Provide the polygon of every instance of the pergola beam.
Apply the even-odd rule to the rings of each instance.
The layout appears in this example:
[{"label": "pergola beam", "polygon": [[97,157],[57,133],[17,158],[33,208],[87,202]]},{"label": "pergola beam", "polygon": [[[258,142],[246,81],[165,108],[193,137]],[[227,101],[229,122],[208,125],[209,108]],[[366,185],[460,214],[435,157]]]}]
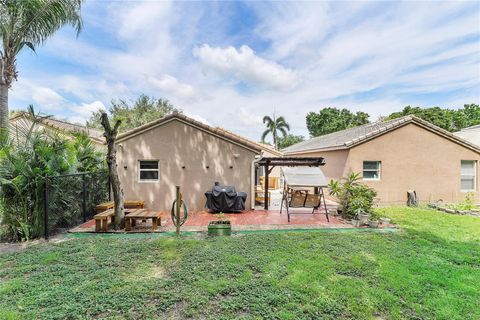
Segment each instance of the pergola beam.
[{"label": "pergola beam", "polygon": [[275,166],[279,166],[296,167],[300,166],[317,167],[325,165],[325,159],[322,157],[264,157],[257,161],[256,164],[265,168],[265,178],[264,185],[265,183],[264,205],[264,209],[267,210],[269,206],[268,203],[270,201],[269,196],[269,175]]}]

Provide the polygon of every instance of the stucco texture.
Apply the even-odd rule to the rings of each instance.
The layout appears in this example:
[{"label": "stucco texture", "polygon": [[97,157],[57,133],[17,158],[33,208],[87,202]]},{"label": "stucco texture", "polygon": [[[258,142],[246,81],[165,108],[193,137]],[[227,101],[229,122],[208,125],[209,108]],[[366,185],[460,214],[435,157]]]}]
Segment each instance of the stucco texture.
[{"label": "stucco texture", "polygon": [[[377,181],[364,181],[370,186],[376,189],[381,202],[386,204],[397,203],[405,204],[407,198],[406,194],[407,190],[415,190],[421,201],[433,201],[442,200],[446,202],[456,202],[462,200],[465,194],[460,189],[461,160],[474,160],[478,162],[480,158],[480,154],[459,144],[414,124],[408,124],[372,140],[357,146],[351,149],[346,170],[356,172],[361,172],[363,167],[363,161],[381,161],[381,179]],[[476,196],[478,200],[478,164],[477,167],[477,189]]]},{"label": "stucco texture", "polygon": [[445,202],[455,202],[463,200],[466,193],[460,191],[461,160],[472,160],[477,161],[477,190],[475,194],[476,201],[480,200],[478,194],[478,163],[480,159],[479,153],[416,124],[410,123],[348,149],[289,154],[292,156],[309,156],[322,157],[326,158],[326,164],[322,169],[328,179],[339,179],[351,172],[363,172],[363,161],[381,161],[381,180],[363,180],[366,184],[377,190],[380,205],[399,204],[406,204],[407,198],[407,190],[415,190],[420,200],[424,202],[431,202],[441,200]]},{"label": "stucco texture", "polygon": [[[154,210],[169,211],[175,198],[175,186],[179,185],[189,210],[203,210],[205,202],[205,191],[210,190],[216,180],[225,185],[234,185],[238,191],[247,192],[248,196],[246,205],[249,206],[251,189],[251,165],[257,152],[212,134],[177,119],[173,119],[168,122],[119,142],[117,159],[119,174],[126,199],[135,199],[144,200],[147,207]],[[159,160],[160,168],[159,181],[151,182],[139,182],[139,160]]]}]

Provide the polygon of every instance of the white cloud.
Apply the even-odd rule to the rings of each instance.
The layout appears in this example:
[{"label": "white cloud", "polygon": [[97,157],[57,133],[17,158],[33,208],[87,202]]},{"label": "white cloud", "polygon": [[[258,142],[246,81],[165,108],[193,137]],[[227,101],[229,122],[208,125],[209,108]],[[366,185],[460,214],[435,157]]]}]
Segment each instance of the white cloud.
[{"label": "white cloud", "polygon": [[[64,111],[81,122],[87,118],[91,109],[108,104],[112,98],[134,99],[141,93],[168,99],[187,114],[200,121],[223,127],[258,141],[263,128],[260,118],[276,109],[278,114],[285,116],[295,134],[308,134],[305,124],[305,114],[327,106],[343,107],[370,112],[372,118],[401,109],[405,105],[436,105],[453,107],[480,100],[479,19],[473,4],[465,2],[430,2],[422,3],[400,2],[354,2],[347,5],[335,2],[247,2],[246,7],[255,19],[245,19],[239,22],[230,3],[132,1],[128,2],[85,2],[85,31],[77,40],[69,34],[61,33],[49,40],[38,56],[30,58],[39,68],[20,69],[21,78],[11,92],[12,106],[26,106],[32,102],[60,114]],[[43,71],[41,56],[48,56],[47,65],[55,58],[55,66]],[[92,27],[100,33],[89,33]]]},{"label": "white cloud", "polygon": [[240,80],[275,89],[291,89],[297,84],[298,78],[297,74],[291,69],[286,68],[272,61],[269,61],[260,57],[247,45],[242,45],[239,50],[231,46],[226,48],[214,47],[205,44],[193,50],[193,55],[198,58],[205,67],[223,75],[230,75],[235,77]]},{"label": "white cloud", "polygon": [[83,119],[83,122],[91,117],[92,114],[100,110],[106,110],[106,108],[104,104],[100,101],[95,101],[91,103],[83,103],[79,106],[75,105],[69,106],[69,108],[72,112],[76,114],[76,117]]},{"label": "white cloud", "polygon": [[168,75],[163,75],[160,79],[153,76],[147,77],[147,82],[154,86],[156,88],[166,93],[170,96],[172,95],[180,99],[187,100],[193,100],[197,95],[194,88],[190,85],[179,82],[175,77]]},{"label": "white cloud", "polygon": [[49,109],[56,109],[60,108],[64,100],[58,93],[49,88],[45,87],[37,86],[32,87],[31,97],[34,102],[43,106]]},{"label": "white cloud", "polygon": [[14,100],[20,100],[21,102],[13,106],[17,108],[22,107],[26,108],[30,104],[34,105],[34,107],[41,106],[46,110],[51,111],[57,111],[61,110],[66,100],[57,92],[50,87],[46,87],[25,79],[22,79],[22,81],[14,83],[12,89],[10,93],[10,99]]}]

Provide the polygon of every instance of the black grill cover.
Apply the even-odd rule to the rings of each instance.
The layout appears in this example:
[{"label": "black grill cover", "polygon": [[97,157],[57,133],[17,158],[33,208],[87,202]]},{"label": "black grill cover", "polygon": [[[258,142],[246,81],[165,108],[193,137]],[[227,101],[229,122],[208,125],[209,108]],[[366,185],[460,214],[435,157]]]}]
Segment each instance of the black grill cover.
[{"label": "black grill cover", "polygon": [[236,192],[235,187],[231,186],[221,186],[216,184],[212,189],[212,191],[207,191],[205,195],[207,199],[205,207],[215,212],[232,212],[245,210],[245,204],[247,196],[247,193],[243,192]]}]

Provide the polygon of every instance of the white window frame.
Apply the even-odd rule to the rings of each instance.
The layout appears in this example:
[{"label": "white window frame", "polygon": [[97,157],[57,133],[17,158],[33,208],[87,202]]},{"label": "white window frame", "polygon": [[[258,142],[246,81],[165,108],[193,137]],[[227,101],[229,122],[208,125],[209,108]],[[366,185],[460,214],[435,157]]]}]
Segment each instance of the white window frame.
[{"label": "white window frame", "polygon": [[[362,176],[363,180],[370,181],[377,181],[381,180],[381,176],[382,162],[378,160],[364,160],[362,163]],[[365,162],[377,162],[378,164],[378,169],[374,170],[373,169],[369,169],[365,170],[364,166]],[[363,174],[366,171],[378,172],[378,178],[365,178]]]},{"label": "white window frame", "polygon": [[[138,160],[138,176],[137,176],[139,184],[140,183],[155,183],[160,181],[160,161],[157,159],[142,159]],[[158,173],[158,178],[156,179],[141,179],[141,172],[144,171],[157,171]],[[157,169],[141,169],[141,162],[143,162],[144,161],[148,161],[157,162]]]},{"label": "white window frame", "polygon": [[[477,161],[475,160],[461,160],[460,173],[460,191],[463,192],[476,192],[477,188]],[[473,178],[473,182],[474,188],[472,189],[462,189],[461,183],[462,177],[465,175],[462,175],[462,162],[472,162],[473,164],[473,171],[474,173]]]}]

